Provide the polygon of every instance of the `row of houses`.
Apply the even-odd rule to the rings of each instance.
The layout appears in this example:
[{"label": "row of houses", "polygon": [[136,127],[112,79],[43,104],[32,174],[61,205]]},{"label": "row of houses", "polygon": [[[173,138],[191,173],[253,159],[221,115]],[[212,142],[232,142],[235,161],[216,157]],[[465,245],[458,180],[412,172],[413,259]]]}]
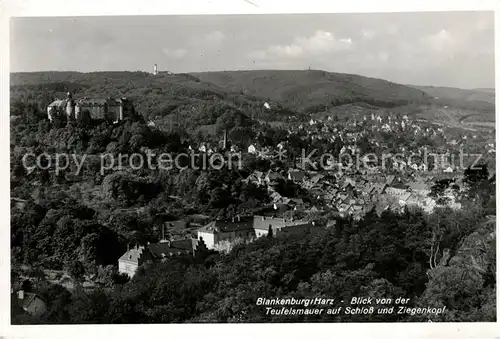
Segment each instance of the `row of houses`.
[{"label": "row of houses", "polygon": [[126,274],[130,277],[134,276],[139,266],[148,262],[156,262],[179,256],[183,256],[187,255],[197,257],[201,257],[207,254],[211,250],[220,250],[220,245],[222,244],[234,242],[240,239],[255,239],[272,234],[272,236],[279,237],[285,234],[297,234],[313,232],[319,229],[312,223],[301,220],[297,220],[264,216],[239,216],[229,220],[215,220],[197,230],[196,238],[177,240],[163,240],[158,243],[149,243],[146,245],[137,245],[133,248],[129,248],[118,260],[118,269],[120,273]]},{"label": "row of houses", "polygon": [[[320,201],[325,204],[327,208],[343,217],[350,215],[359,220],[365,214],[375,208],[379,212],[384,209],[397,210],[404,206],[418,206],[427,211],[432,211],[436,206],[436,201],[428,195],[436,178],[432,176],[424,176],[418,175],[414,177],[405,178],[401,175],[359,170],[350,173],[338,172],[321,173],[313,171],[291,170],[287,173],[279,173],[271,170],[267,172],[256,171],[244,180],[248,182],[252,182],[258,185],[267,186],[271,202],[275,210],[282,212],[288,210],[299,210],[305,212],[314,212],[320,210]],[[284,197],[274,190],[277,178],[289,179],[311,193],[315,200],[306,204],[302,199]],[[450,201],[454,201],[451,190],[449,193]],[[452,175],[452,173],[444,173],[439,176]]]}]

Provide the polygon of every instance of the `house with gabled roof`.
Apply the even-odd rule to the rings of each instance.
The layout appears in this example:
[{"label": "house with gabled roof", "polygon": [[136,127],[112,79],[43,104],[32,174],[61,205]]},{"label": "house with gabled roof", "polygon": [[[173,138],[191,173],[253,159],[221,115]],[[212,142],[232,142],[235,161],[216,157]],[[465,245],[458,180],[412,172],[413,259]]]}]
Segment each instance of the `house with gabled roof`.
[{"label": "house with gabled roof", "polygon": [[244,182],[248,183],[252,183],[259,186],[264,184],[265,180],[265,175],[263,172],[259,171],[255,171],[249,175],[245,180],[244,178]]},{"label": "house with gabled roof", "polygon": [[31,293],[21,290],[17,292],[17,301],[19,306],[26,312],[33,316],[37,317],[41,315],[46,312],[47,308],[45,299],[39,295],[35,293]]},{"label": "house with gabled roof", "polygon": [[349,177],[348,176],[345,180],[341,185],[342,189],[354,188],[356,187],[356,183],[355,180]]},{"label": "house with gabled roof", "polygon": [[301,170],[294,170],[296,171],[291,170],[288,174],[288,180],[291,180],[297,183],[303,182],[305,180],[306,176],[306,172]]},{"label": "house with gabled roof", "polygon": [[137,244],[135,248],[129,249],[119,258],[118,263],[118,269],[119,273],[126,274],[130,277],[133,277],[138,267],[147,262],[153,260],[153,255],[143,246],[138,246]]},{"label": "house with gabled roof", "polygon": [[399,197],[399,204],[402,206],[407,205],[409,199],[411,195],[411,193],[410,192],[406,192],[400,196]]},{"label": "house with gabled roof", "polygon": [[316,184],[320,182],[325,176],[326,175],[321,174],[317,174],[313,176],[312,176],[310,180],[313,184]]},{"label": "house with gabled roof", "polygon": [[374,185],[373,183],[373,188],[371,192],[372,194],[376,194],[379,195],[384,194],[387,188],[387,184],[383,183],[375,183]]},{"label": "house with gabled roof", "polygon": [[171,257],[187,255],[194,256],[206,253],[208,249],[202,239],[188,238],[189,239],[171,240],[166,240],[164,239],[157,243],[147,243],[147,245],[137,245],[131,249],[130,248],[118,259],[118,271],[123,274],[127,274],[131,279],[135,274],[138,268],[138,267],[148,262],[161,261]]},{"label": "house with gabled roof", "polygon": [[247,152],[251,154],[256,154],[258,153],[257,149],[255,145],[251,144],[252,145],[248,146]]},{"label": "house with gabled roof", "polygon": [[288,204],[281,202],[275,202],[277,203],[273,203],[273,208],[274,210],[282,213],[290,210],[290,206]]},{"label": "house with gabled roof", "polygon": [[282,195],[275,191],[270,195],[270,197],[273,203],[276,203],[281,202],[281,201],[283,197]]},{"label": "house with gabled roof", "polygon": [[395,175],[388,175],[386,178],[386,183],[389,187],[390,186],[394,183],[396,178]]},{"label": "house with gabled roof", "polygon": [[269,170],[266,174],[264,179],[267,184],[269,185],[273,185],[277,183],[278,181],[278,180],[282,179],[282,175],[280,173]]}]

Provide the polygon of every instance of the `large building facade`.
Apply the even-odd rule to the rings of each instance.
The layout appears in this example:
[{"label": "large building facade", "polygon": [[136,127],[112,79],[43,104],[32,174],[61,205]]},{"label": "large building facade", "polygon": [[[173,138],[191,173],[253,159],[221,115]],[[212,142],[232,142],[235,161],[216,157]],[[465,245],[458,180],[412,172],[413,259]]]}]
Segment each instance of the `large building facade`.
[{"label": "large building facade", "polygon": [[132,102],[126,98],[114,99],[110,98],[104,99],[89,98],[73,99],[70,93],[68,93],[67,98],[62,100],[54,100],[47,108],[48,119],[52,121],[56,115],[64,117],[68,120],[104,120],[116,122],[124,119],[124,118],[133,116],[135,113],[134,107]]},{"label": "large building facade", "polygon": [[139,266],[145,263],[165,260],[172,257],[187,255],[197,257],[205,255],[208,250],[203,241],[193,238],[189,239],[175,240],[163,240],[157,243],[149,243],[143,247],[138,245],[133,248],[127,250],[127,252],[120,257],[118,261],[118,269],[119,273],[126,274],[131,278],[134,276]]},{"label": "large building facade", "polygon": [[238,217],[234,218],[230,221],[216,220],[198,229],[197,233],[198,239],[203,239],[208,249],[217,249],[217,245],[223,242],[232,242],[239,238],[244,239],[255,237],[257,238],[268,235],[271,230],[272,235],[278,237],[284,234],[295,233],[305,233],[309,232],[315,228],[314,224],[306,221],[262,216],[247,216],[245,217]]}]

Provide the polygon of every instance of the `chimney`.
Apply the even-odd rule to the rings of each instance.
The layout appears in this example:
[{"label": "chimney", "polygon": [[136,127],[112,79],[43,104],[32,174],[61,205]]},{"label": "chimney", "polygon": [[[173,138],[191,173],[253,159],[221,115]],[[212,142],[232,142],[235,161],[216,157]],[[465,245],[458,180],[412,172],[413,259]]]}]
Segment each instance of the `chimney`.
[{"label": "chimney", "polygon": [[130,245],[128,242],[127,247],[127,252],[131,251],[130,250]]},{"label": "chimney", "polygon": [[18,293],[18,298],[19,300],[23,300],[24,298],[24,292],[23,290],[19,290]]}]

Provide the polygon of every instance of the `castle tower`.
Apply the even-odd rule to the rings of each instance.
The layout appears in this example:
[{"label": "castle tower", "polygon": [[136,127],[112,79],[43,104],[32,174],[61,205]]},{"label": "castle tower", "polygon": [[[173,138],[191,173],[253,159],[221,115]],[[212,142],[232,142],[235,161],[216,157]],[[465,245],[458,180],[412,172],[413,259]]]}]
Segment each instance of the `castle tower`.
[{"label": "castle tower", "polygon": [[75,103],[70,92],[67,93],[66,109],[66,113],[68,121],[70,120],[74,120],[75,116],[74,117]]},{"label": "castle tower", "polygon": [[80,102],[75,102],[75,106],[74,110],[75,116],[75,120],[79,120],[81,117],[81,106]]},{"label": "castle tower", "polygon": [[154,64],[153,70],[153,74],[156,75],[158,74],[157,64]]}]

